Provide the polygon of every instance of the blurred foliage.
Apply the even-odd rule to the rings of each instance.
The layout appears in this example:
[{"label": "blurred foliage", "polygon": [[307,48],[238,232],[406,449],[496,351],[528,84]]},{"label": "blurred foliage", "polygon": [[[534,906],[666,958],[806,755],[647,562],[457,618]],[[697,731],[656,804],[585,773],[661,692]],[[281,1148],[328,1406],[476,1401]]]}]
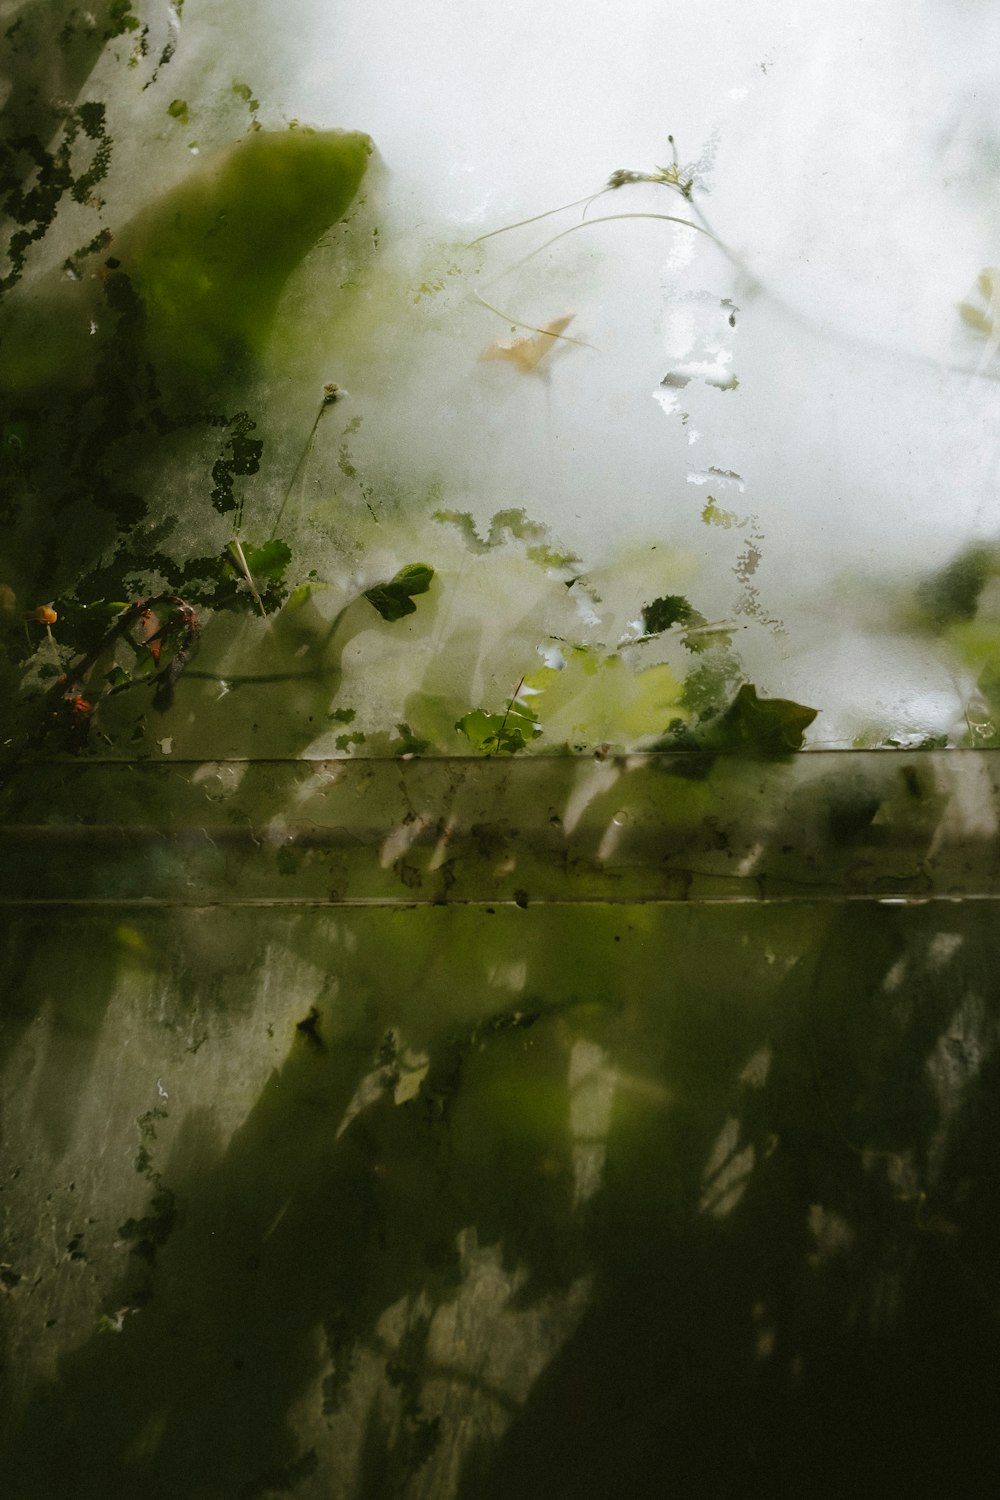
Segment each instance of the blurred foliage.
[{"label": "blurred foliage", "polygon": [[434,575],[434,569],[422,562],[405,566],[389,582],[376,585],[365,591],[364,596],[384,620],[395,621],[415,612],[417,606],[413,601],[414,597],[427,592]]}]

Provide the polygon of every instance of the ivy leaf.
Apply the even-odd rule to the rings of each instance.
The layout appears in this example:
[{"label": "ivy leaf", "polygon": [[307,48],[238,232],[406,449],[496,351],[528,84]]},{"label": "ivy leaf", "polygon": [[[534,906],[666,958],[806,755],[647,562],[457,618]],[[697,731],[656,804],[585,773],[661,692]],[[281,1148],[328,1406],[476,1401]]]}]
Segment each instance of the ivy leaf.
[{"label": "ivy leaf", "polygon": [[427,592],[434,575],[434,569],[425,563],[414,563],[402,568],[391,581],[376,585],[365,591],[364,596],[385,620],[392,622],[416,611],[412,597]]},{"label": "ivy leaf", "polygon": [[784,699],[760,699],[753,684],[743,683],[732,704],[707,734],[705,748],[723,751],[740,751],[751,754],[764,755],[784,754],[801,748],[805,731],[817,716],[819,710]]}]

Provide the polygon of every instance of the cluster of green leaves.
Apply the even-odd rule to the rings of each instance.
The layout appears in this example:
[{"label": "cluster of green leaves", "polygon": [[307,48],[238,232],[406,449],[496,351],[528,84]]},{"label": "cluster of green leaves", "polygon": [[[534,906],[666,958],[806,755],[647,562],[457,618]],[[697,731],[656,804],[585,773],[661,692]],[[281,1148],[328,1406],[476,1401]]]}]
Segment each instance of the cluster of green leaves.
[{"label": "cluster of green leaves", "polygon": [[[58,596],[62,666],[89,659],[130,601],[156,591],[199,611],[275,612],[292,598],[303,603],[313,584],[295,577],[292,551],[283,537],[242,541],[243,510],[266,459],[256,417],[234,398],[227,414],[217,409],[226,393],[236,396],[265,344],[286,277],[319,232],[348,209],[371,151],[367,138],[296,130],[276,135],[255,131],[217,163],[193,168],[190,177],[111,236],[102,231],[72,259],[73,280],[64,276],[4,329],[7,372],[0,380],[4,445],[13,460],[0,502],[7,517],[22,523],[12,551],[18,606]],[[697,717],[696,740],[731,748],[794,748],[812,710],[764,704],[738,676],[725,628],[714,629],[683,595],[666,594],[641,607],[646,640],[676,628],[684,645],[702,659],[683,687],[664,663],[634,671],[618,652],[572,660],[564,673],[546,668],[535,715],[515,693],[499,714],[477,705],[457,720],[457,729],[478,753],[517,754],[539,738],[547,721],[559,736],[587,737],[596,707],[605,733],[629,743],[655,733],[675,701]],[[82,203],[107,167],[105,108],[88,102],[66,116],[62,153],[34,163],[32,180],[19,160],[9,206],[31,242],[66,192]],[[201,427],[221,433],[203,499],[233,530],[215,552],[185,553],[177,515],[152,518],[141,478],[160,442],[170,462],[183,434]],[[439,510],[433,519],[456,529],[476,556],[517,545],[531,563],[567,574],[579,560],[553,545],[547,528],[512,507],[496,513],[482,532],[469,512]],[[389,624],[411,616],[435,576],[430,564],[415,561],[362,592],[367,603]],[[115,692],[155,674],[140,641],[134,660],[117,660],[109,666],[107,689]],[[83,174],[69,174],[69,150],[77,136],[97,142],[98,152]],[[129,4],[106,10],[111,35],[137,29]],[[100,325],[100,337],[69,347],[64,336],[71,301],[73,328]],[[675,164],[651,178],[686,194],[688,186]],[[428,743],[405,724],[398,727],[405,753],[419,753]],[[339,465],[372,503],[344,444]],[[247,84],[232,90],[255,113],[258,102]],[[65,522],[91,508],[67,544]],[[344,750],[363,740],[354,729],[337,741]],[[85,270],[90,256],[105,254],[99,275]],[[172,117],[183,119],[186,102],[174,101]],[[331,636],[354,601],[348,601],[329,630]],[[9,656],[23,654],[9,631]]]},{"label": "cluster of green leaves", "polygon": [[[252,134],[215,161],[193,165],[190,176],[113,233],[104,229],[24,299],[17,289],[3,309],[0,415],[4,462],[0,490],[0,518],[7,528],[0,665],[14,697],[20,668],[27,707],[48,681],[86,661],[129,601],[154,593],[175,595],[197,611],[233,610],[271,614],[286,602],[293,555],[285,539],[239,541],[244,505],[264,464],[264,438],[247,408],[219,410],[220,402],[243,393],[264,348],[285,280],[324,228],[343,214],[359,186],[372,148],[367,136],[303,131]],[[14,226],[10,282],[18,276],[28,245],[44,233],[65,196],[83,203],[108,163],[104,105],[88,102],[65,114],[62,143],[46,155],[26,133],[7,132],[0,147],[0,192]],[[218,536],[218,550],[194,553],[182,530],[182,514],[148,498],[148,474],[199,448],[198,429],[221,430],[221,450],[208,457],[200,532]],[[412,596],[427,588],[431,571],[420,565],[375,592],[372,601],[389,620],[413,610]],[[143,678],[143,664],[118,655],[107,686],[116,691]],[[70,150],[76,137],[97,142],[99,152],[84,172],[72,167]],[[56,631],[23,622],[48,599],[55,601]],[[114,34],[133,29],[128,5],[100,13]],[[230,520],[228,537],[210,522],[211,511]],[[98,252],[106,257],[98,269],[87,263]]]},{"label": "cluster of green leaves", "polygon": [[647,638],[678,626],[682,629],[684,645],[702,658],[686,677],[680,700],[694,720],[673,720],[658,747],[766,756],[786,754],[803,746],[805,733],[820,711],[786,699],[762,699],[753,684],[745,681],[739,658],[730,648],[730,631],[724,626],[712,627],[684,596],[666,595],[642,607],[642,619]]},{"label": "cluster of green leaves", "polygon": [[291,548],[283,539],[274,538],[257,547],[246,541],[240,544],[250,577],[244,572],[231,543],[213,555],[195,555],[180,563],[154,545],[143,550],[122,542],[110,558],[81,577],[75,591],[62,594],[59,601],[60,620],[68,627],[72,645],[85,650],[91,643],[89,638],[107,617],[107,611],[124,607],[124,603],[105,602],[112,590],[127,599],[143,592],[149,574],[162,578],[172,591],[197,608],[248,613],[261,606],[267,615],[280,608],[289,594],[285,577],[292,560]]},{"label": "cluster of green leaves", "polygon": [[679,595],[666,595],[642,606],[643,636],[640,641],[650,639],[676,626],[680,627],[683,644],[690,652],[701,653],[714,648],[729,648],[733,628],[724,624],[711,625],[704,615],[690,604],[686,597]]},{"label": "cluster of green leaves", "polygon": [[510,755],[522,750],[542,733],[541,726],[516,698],[511,699],[503,715],[478,708],[468,713],[457,721],[456,726],[477,752],[486,755]]}]

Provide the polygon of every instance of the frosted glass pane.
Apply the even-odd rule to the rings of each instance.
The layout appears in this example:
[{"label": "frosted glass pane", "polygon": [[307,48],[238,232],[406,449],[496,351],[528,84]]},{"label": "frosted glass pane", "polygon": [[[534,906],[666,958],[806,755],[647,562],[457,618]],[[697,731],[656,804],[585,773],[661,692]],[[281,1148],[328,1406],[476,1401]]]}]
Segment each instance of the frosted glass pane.
[{"label": "frosted glass pane", "polygon": [[347,0],[0,0],[0,1107],[0,1490],[12,1499],[599,1500],[678,1496],[993,1495],[995,1479],[1000,655],[994,408],[1000,367],[998,13],[974,0],[852,0],[825,11],[766,0],[630,0],[624,5]]},{"label": "frosted glass pane", "polygon": [[695,745],[732,748],[730,711],[740,690],[817,711],[792,720],[786,748],[996,743],[998,564],[995,514],[998,249],[992,92],[998,21],[980,4],[851,2],[820,18],[772,0],[737,5],[503,6],[267,4],[103,5],[90,12],[39,2],[4,6],[9,81],[2,174],[7,221],[2,329],[5,555],[0,579],[9,749],[99,747],[101,754],[401,754]]}]

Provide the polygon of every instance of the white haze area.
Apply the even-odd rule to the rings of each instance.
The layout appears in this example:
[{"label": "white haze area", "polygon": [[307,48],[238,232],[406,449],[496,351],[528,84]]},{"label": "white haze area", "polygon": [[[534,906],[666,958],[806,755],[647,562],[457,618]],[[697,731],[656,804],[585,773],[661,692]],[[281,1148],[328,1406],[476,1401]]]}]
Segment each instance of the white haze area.
[{"label": "white haze area", "polygon": [[[519,503],[592,564],[623,538],[675,545],[700,559],[702,604],[724,615],[747,605],[747,581],[732,577],[750,529],[759,535],[754,624],[744,649],[768,690],[830,704],[813,738],[841,740],[871,715],[917,733],[945,729],[959,710],[961,687],[932,648],[891,633],[889,595],[895,585],[944,564],[963,544],[997,533],[997,363],[957,314],[982,269],[1000,260],[997,97],[1000,15],[991,5],[946,0],[861,0],[820,8],[772,0],[633,0],[629,4],[384,0],[375,7],[303,6],[305,47],[292,85],[302,117],[369,130],[389,170],[396,227],[417,237],[465,240],[596,191],[613,170],[669,164],[672,132],[683,163],[702,161],[695,198],[731,255],[691,231],[644,219],[583,228],[512,271],[519,259],[580,218],[580,209],[492,239],[479,283],[484,298],[526,324],[575,313],[570,329],[594,348],[560,347],[543,378],[475,358],[483,345],[511,331],[478,304],[455,312],[455,344],[437,334],[414,360],[414,397],[395,406],[402,450],[445,474],[449,500],[482,515]],[[600,199],[587,214],[687,211],[682,199],[661,187],[630,187]],[[745,527],[709,528],[700,519],[709,493]],[[688,384],[662,387],[672,370]]]},{"label": "white haze area", "polygon": [[[616,6],[581,0],[378,0],[370,6],[325,0],[249,0],[235,26],[231,7],[199,9],[189,0],[183,27],[217,63],[219,83],[246,76],[260,96],[265,125],[287,119],[370,132],[386,171],[379,202],[384,260],[430,290],[406,298],[327,374],[347,387],[366,424],[357,444],[408,481],[435,483],[440,504],[487,521],[495,511],[519,506],[594,569],[627,547],[677,557],[685,591],[709,618],[739,621],[738,647],[760,690],[823,707],[810,742],[847,744],[874,724],[916,736],[956,727],[969,691],[933,639],[908,636],[902,624],[908,590],[974,540],[995,538],[1000,365],[988,331],[970,329],[957,310],[963,300],[988,310],[977,278],[1000,259],[1000,115],[997,111],[1000,8],[980,0],[847,0],[834,7],[761,0],[629,0]],[[695,177],[692,205],[663,186],[630,186],[597,199],[585,215],[702,213],[717,238],[650,217],[588,224],[541,250],[548,238],[583,221],[583,205],[464,249],[474,238],[597,192],[616,168],[650,171],[671,164],[670,133]],[[567,334],[532,373],[480,355],[485,348],[572,314]],[[635,584],[638,613],[649,574]],[[717,524],[703,519],[711,495]]]}]

